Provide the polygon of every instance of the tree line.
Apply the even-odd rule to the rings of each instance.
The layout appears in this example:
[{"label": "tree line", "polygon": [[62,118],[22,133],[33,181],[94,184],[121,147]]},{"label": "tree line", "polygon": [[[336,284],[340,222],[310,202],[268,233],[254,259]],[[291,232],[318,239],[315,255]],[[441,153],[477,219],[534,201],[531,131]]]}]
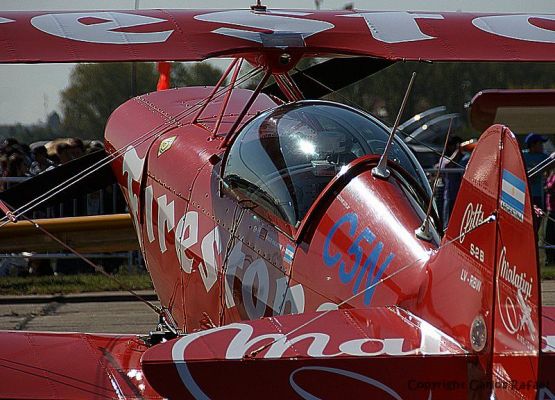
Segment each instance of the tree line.
[{"label": "tree line", "polygon": [[[465,113],[465,106],[478,91],[486,89],[517,88],[555,88],[554,63],[464,63],[456,62],[436,63],[414,62],[398,62],[393,65],[328,97],[334,100],[354,103],[363,109],[376,114],[387,122],[393,123],[413,70],[417,72],[416,80],[404,114],[404,119],[432,107],[443,105],[451,112]],[[72,71],[68,87],[61,92],[61,116],[50,114],[48,124],[31,126],[0,126],[0,136],[17,138],[25,142],[63,136],[78,137],[85,139],[102,139],[107,118],[121,104],[133,96],[155,91],[158,74],[155,63],[119,63],[100,63],[96,64],[79,64]],[[173,63],[171,77],[173,87],[197,85],[214,85],[223,73],[211,63],[198,63]]]}]

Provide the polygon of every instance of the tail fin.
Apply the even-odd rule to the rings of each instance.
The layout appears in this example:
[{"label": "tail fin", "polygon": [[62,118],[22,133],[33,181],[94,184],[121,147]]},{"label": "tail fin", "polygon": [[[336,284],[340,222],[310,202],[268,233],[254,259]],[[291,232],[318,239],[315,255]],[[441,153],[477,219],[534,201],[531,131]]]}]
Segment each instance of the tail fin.
[{"label": "tail fin", "polygon": [[[531,199],[528,188],[526,172],[518,143],[510,130],[502,125],[493,125],[482,135],[466,169],[442,245],[428,265],[428,287],[418,313],[424,318],[454,337],[468,350],[480,354],[481,370],[496,383],[493,389],[498,398],[512,398],[516,395],[535,396],[535,385],[526,383],[537,381],[540,323],[539,287],[536,236],[533,225]],[[505,383],[515,381],[524,384],[517,387]]]}]

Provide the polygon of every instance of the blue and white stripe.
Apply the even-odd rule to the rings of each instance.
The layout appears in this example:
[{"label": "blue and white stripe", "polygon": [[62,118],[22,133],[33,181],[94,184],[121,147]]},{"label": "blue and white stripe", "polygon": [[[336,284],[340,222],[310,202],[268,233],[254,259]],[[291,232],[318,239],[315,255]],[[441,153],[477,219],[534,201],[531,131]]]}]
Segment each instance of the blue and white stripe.
[{"label": "blue and white stripe", "polygon": [[285,249],[284,258],[283,258],[286,263],[291,264],[293,260],[294,254],[294,246],[290,245],[287,245]]},{"label": "blue and white stripe", "polygon": [[521,221],[523,220],[525,202],[526,194],[525,196],[526,186],[525,182],[505,169],[503,169],[501,201],[502,208]]}]

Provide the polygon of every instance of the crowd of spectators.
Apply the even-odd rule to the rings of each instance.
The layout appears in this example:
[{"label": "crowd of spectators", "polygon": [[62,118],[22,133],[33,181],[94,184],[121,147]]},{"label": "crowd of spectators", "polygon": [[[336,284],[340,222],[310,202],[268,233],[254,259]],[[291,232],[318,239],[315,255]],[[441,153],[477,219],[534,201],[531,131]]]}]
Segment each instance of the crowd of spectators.
[{"label": "crowd of spectators", "polygon": [[[81,139],[77,138],[58,139],[47,142],[38,142],[30,145],[20,142],[14,138],[7,138],[0,141],[0,173],[2,177],[15,178],[31,177],[53,168],[58,165],[66,163],[85,154],[104,148],[102,142],[96,140],[85,143]],[[0,190],[5,190],[15,183],[9,180],[2,180],[0,183]]]},{"label": "crowd of spectators", "polygon": [[[36,176],[92,152],[104,149],[101,141],[84,141],[78,138],[69,138],[57,139],[47,142],[37,142],[30,145],[20,142],[14,138],[0,139],[0,177],[0,191],[6,190],[17,184],[22,180]],[[101,214],[106,213],[125,212],[125,205],[121,194],[113,184],[104,189],[89,193],[84,193],[76,198],[62,200],[59,204],[34,208],[29,215],[33,219]],[[54,254],[52,259],[37,259],[18,256],[0,258],[0,276],[15,275],[65,273],[92,272],[90,267],[80,260],[70,259],[57,259]],[[96,261],[105,265],[106,271],[112,271],[122,263],[120,258],[105,258]]]}]

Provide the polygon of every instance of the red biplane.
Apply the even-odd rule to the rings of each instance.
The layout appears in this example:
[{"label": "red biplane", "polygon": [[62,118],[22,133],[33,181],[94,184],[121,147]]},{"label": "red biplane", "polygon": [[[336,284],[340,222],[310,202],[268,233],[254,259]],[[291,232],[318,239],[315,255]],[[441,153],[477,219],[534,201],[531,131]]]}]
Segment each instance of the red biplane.
[{"label": "red biplane", "polygon": [[[258,398],[511,399],[555,399],[555,310],[541,307],[536,241],[527,176],[517,141],[507,126],[493,125],[482,134],[469,162],[446,232],[434,212],[426,217],[431,191],[421,167],[395,132],[367,113],[335,102],[313,100],[332,90],[401,60],[446,61],[555,61],[555,15],[491,14],[340,11],[268,10],[258,5],[250,10],[155,10],[96,12],[0,12],[0,61],[5,63],[200,60],[215,57],[236,57],[216,87],[181,88],[142,95],[130,100],[115,110],[105,130],[109,156],[94,164],[94,168],[110,163],[127,199],[140,246],[162,306],[160,330],[149,336],[0,332],[0,396],[4,398]],[[331,59],[304,72],[291,73],[303,57],[327,57]],[[263,75],[254,91],[236,86],[258,73]],[[239,76],[243,59],[255,68],[245,77]]]}]

